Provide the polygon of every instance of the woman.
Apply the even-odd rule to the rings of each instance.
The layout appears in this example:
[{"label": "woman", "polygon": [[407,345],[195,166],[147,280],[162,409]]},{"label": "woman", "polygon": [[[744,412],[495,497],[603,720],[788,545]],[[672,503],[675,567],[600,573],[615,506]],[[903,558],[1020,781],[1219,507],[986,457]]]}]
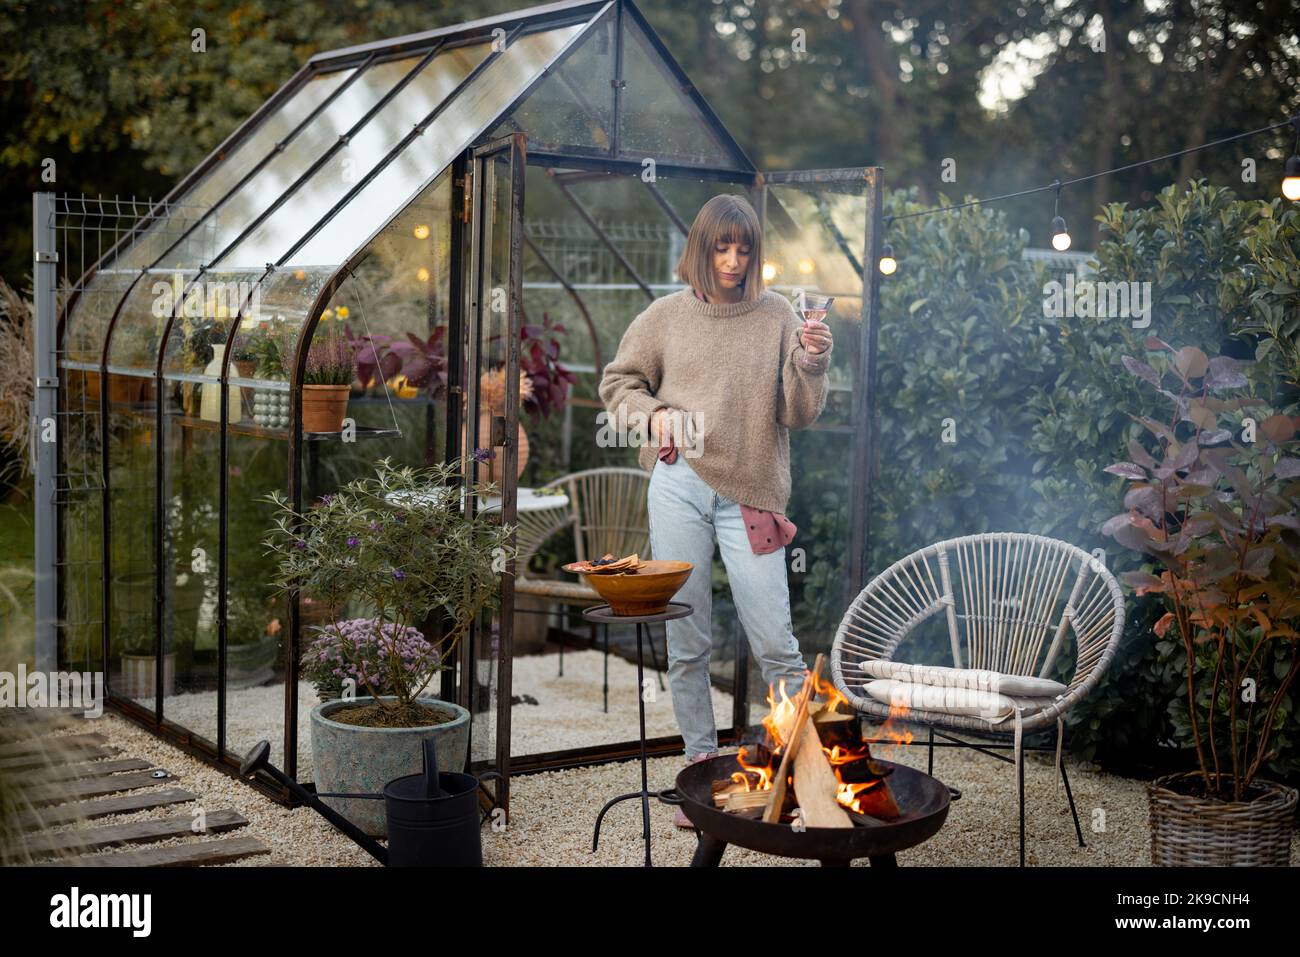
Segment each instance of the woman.
[{"label": "woman", "polygon": [[[788,299],[762,287],[761,229],[753,208],[743,198],[721,194],[703,205],[692,226],[676,273],[688,288],[654,301],[626,330],[615,359],[606,366],[598,393],[615,422],[649,423],[650,441],[639,450],[640,466],[652,472],[647,500],[653,557],[693,562],[692,574],[674,599],[692,604],[693,614],[667,623],[669,676],[675,714],[690,762],[717,755],[717,735],[710,692],[711,572],[715,541],[721,550],[735,606],[766,685],[777,685],[783,678],[791,696],[801,684],[805,665],[792,632],[784,549],[797,530],[784,516],[791,489],[788,430],[812,425],[825,406],[832,338],[822,322],[802,324]],[[676,823],[692,826],[679,809]]]}]

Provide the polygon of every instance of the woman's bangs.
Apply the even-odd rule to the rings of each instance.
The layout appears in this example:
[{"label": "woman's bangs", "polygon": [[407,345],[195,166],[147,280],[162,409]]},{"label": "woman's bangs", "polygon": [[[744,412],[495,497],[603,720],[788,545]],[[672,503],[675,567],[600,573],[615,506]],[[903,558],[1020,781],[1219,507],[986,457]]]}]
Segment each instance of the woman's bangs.
[{"label": "woman's bangs", "polygon": [[726,244],[737,243],[741,245],[754,246],[754,239],[749,222],[740,210],[731,209],[724,212],[719,219],[715,244]]}]

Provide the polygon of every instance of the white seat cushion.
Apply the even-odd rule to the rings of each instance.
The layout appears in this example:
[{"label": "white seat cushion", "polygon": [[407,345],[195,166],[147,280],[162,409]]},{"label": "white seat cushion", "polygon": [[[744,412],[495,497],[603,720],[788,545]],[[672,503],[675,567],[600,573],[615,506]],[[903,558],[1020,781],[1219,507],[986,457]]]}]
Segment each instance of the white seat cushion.
[{"label": "white seat cushion", "polygon": [[1066,693],[1068,686],[1053,680],[1034,677],[1007,674],[981,669],[961,669],[949,667],[910,664],[885,660],[868,660],[861,662],[860,668],[868,677],[934,686],[975,690],[1016,697],[1051,698]]},{"label": "white seat cushion", "polygon": [[865,690],[867,695],[900,711],[915,710],[978,717],[997,725],[1011,717],[1019,710],[1022,716],[1042,709],[1056,701],[1055,697],[1035,697],[1013,696],[974,688],[952,687],[886,679],[877,679],[866,683]]}]

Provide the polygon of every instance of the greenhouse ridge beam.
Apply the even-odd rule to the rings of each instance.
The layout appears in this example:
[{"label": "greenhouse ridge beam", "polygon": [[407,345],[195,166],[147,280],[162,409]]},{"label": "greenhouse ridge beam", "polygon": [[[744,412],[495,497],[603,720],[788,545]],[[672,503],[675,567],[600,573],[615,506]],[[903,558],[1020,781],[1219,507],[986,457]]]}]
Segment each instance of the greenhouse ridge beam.
[{"label": "greenhouse ridge beam", "polygon": [[435,40],[444,40],[470,35],[491,35],[493,29],[526,23],[530,26],[536,24],[552,27],[574,22],[583,22],[588,18],[580,15],[592,13],[602,8],[610,0],[565,0],[560,2],[538,6],[422,32],[318,53],[309,60],[307,65],[318,70],[342,68],[357,58],[373,53],[404,52]]}]

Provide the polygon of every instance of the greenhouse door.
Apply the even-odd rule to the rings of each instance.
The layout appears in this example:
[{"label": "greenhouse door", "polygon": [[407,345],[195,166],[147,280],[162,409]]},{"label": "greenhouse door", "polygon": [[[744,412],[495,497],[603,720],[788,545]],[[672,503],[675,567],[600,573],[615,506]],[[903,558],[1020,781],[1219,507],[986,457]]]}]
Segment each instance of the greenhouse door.
[{"label": "greenhouse door", "polygon": [[[472,150],[464,209],[468,216],[468,268],[464,283],[464,335],[463,384],[467,397],[461,456],[465,484],[492,482],[496,487],[494,496],[476,502],[471,498],[467,507],[496,512],[507,525],[515,523],[518,447],[520,335],[521,325],[521,265],[525,135],[519,132]],[[470,771],[483,777],[498,806],[508,807],[514,594],[513,562],[502,566],[499,609],[482,615],[461,658],[459,702],[471,711]]]},{"label": "greenhouse door", "polygon": [[865,586],[871,498],[871,472],[875,466],[875,365],[878,306],[879,252],[881,244],[881,170],[873,166],[843,169],[760,173],[756,179],[759,213],[764,229],[764,274],[767,286],[793,299],[799,291],[835,297],[826,321],[835,339],[836,367],[851,370],[851,428],[842,429],[848,442],[839,461],[851,462],[844,489],[849,505],[844,541],[834,544],[846,556],[844,606]]}]

